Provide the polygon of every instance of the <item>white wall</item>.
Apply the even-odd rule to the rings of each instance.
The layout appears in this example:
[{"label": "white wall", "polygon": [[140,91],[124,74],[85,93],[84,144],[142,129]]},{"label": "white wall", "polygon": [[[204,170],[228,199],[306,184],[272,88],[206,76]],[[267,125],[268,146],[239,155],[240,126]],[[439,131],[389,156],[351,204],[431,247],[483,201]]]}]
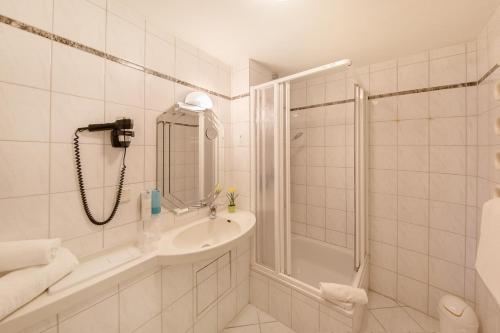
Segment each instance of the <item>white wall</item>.
[{"label": "white wall", "polygon": [[[352,249],[354,243],[354,103],[346,100],[352,100],[354,90],[353,79],[347,70],[343,70],[292,82],[290,91],[291,109],[291,150],[292,232],[300,235],[343,247]],[[333,102],[340,103],[332,105],[321,105]],[[292,139],[302,133],[297,140]]]},{"label": "white wall", "polygon": [[[500,73],[498,69],[478,86],[477,140],[477,172],[477,213],[478,218],[477,236],[479,240],[481,210],[482,204],[494,196],[494,192],[500,185],[500,174],[495,164],[495,156],[500,150],[500,141],[498,136],[495,132],[495,123],[500,114],[500,102],[494,99],[494,85],[500,78]],[[500,61],[500,9],[498,9],[487,23],[478,38],[478,69],[479,77],[483,75],[492,67]],[[495,301],[477,273],[476,275],[476,309],[480,319],[482,332],[487,333],[499,332],[500,328],[500,305]]]},{"label": "white wall", "polygon": [[[295,107],[309,106],[331,101],[332,86],[337,82],[338,100],[350,98],[346,87],[351,77],[363,85],[372,98],[369,102],[370,139],[369,208],[371,268],[371,289],[426,313],[437,316],[436,305],[442,294],[451,293],[464,298],[474,305],[475,299],[474,286],[475,230],[477,213],[475,188],[476,174],[476,86],[466,87],[462,84],[477,81],[476,56],[476,41],[433,50],[360,68],[350,69],[344,80],[310,78],[307,82],[296,85],[292,91],[292,102]],[[295,231],[334,243],[325,210],[339,204],[349,206],[348,196],[324,196],[321,216],[308,216],[307,209],[311,203],[318,201],[316,191],[311,192],[309,201],[307,190],[303,189],[302,197],[307,205],[305,225],[296,220]],[[324,128],[320,125],[345,110],[325,107],[303,109],[304,123],[318,123],[319,127],[305,125],[307,132]],[[305,154],[306,167],[324,172],[324,166],[314,166],[315,156]],[[347,223],[344,243],[349,246],[350,235]],[[325,143],[334,140],[335,131],[324,138]],[[450,89],[432,89],[448,85],[458,85]],[[379,95],[406,92],[395,96]],[[315,226],[325,226],[324,233]]]},{"label": "white wall", "polygon": [[[159,33],[155,26],[137,14],[120,5],[120,1],[102,1],[70,0],[66,1],[53,1],[1,1],[0,13],[29,24],[160,73],[187,82],[182,84],[118,63],[4,24],[0,24],[2,39],[0,55],[2,66],[0,73],[0,155],[2,159],[0,170],[0,240],[8,240],[52,237],[62,237],[65,246],[81,257],[133,240],[141,229],[139,197],[140,191],[154,187],[156,178],[155,152],[156,138],[155,118],[194,89],[189,85],[197,85],[220,94],[216,96],[212,93],[216,112],[222,119],[230,112],[230,68],[202,51],[172,36]],[[115,219],[104,227],[93,226],[88,220],[83,211],[77,186],[72,142],[75,129],[93,123],[113,121],[119,116],[128,116],[134,120],[135,137],[127,151],[125,189],[131,191],[130,201],[122,203]],[[108,133],[81,133],[82,162],[90,207],[97,218],[107,217],[114,203],[122,150],[111,148]]]},{"label": "white wall", "polygon": [[[362,84],[372,98],[370,102],[370,164],[369,185],[370,217],[371,289],[430,315],[437,316],[436,305],[442,294],[451,293],[464,298],[474,306],[475,300],[475,287],[474,268],[477,209],[476,202],[476,99],[477,89],[473,86],[467,87],[465,83],[477,81],[476,41],[433,50],[360,68],[350,69],[348,76]],[[301,85],[297,84],[292,92],[292,104],[302,107],[330,101],[326,91],[336,81],[324,79],[321,83],[316,77]],[[326,120],[324,107],[304,109],[305,123]],[[326,216],[316,221],[314,216],[308,217],[306,208],[305,234],[317,224],[325,225],[325,233],[316,233],[318,238],[327,240]],[[325,208],[339,203],[339,198],[325,196]],[[305,155],[306,166],[312,168],[313,156]],[[348,91],[337,89],[342,96],[349,97]],[[349,233],[346,226],[346,245],[349,245]],[[297,223],[295,231],[303,230],[302,224]],[[373,96],[403,92],[395,96]],[[341,86],[346,88],[347,81],[339,80]],[[303,196],[308,206],[307,192]],[[445,89],[437,87],[456,85]],[[325,136],[325,142],[333,138]]]},{"label": "white wall", "polygon": [[[492,83],[499,74],[495,73],[479,87],[472,86],[432,91],[416,91],[410,94],[370,100],[370,216],[371,288],[432,316],[437,316],[436,305],[442,295],[450,293],[463,297],[479,312],[484,333],[497,332],[499,327],[500,309],[475,273],[474,266],[481,205],[491,194],[495,185],[500,183],[492,166],[496,143],[492,130],[491,120],[496,113],[496,103],[492,102]],[[373,95],[459,84],[477,81],[498,62],[499,47],[496,28],[500,15],[497,10],[477,41],[430,50],[353,70],[357,80]],[[307,83],[301,96],[304,101],[292,100],[298,107],[317,103],[307,100]],[[245,78],[249,73],[244,69],[232,73],[234,78],[239,75]],[[233,91],[233,96],[243,91]]]},{"label": "white wall", "polygon": [[[474,303],[474,275],[475,235],[472,231],[475,225],[475,153],[473,147],[475,140],[476,87],[460,87],[370,100],[370,214],[371,288],[383,294],[431,315],[437,316],[436,305],[442,294],[453,293]],[[476,43],[472,42],[423,52],[419,54],[369,66],[369,86],[370,95],[464,83],[477,80],[476,67]]]},{"label": "white wall", "polygon": [[273,73],[264,66],[253,60],[249,59],[232,68],[231,79],[232,97],[230,114],[225,119],[226,138],[225,147],[225,182],[227,186],[235,186],[239,194],[237,201],[237,205],[244,209],[250,209],[251,188],[250,183],[250,104],[249,89],[251,85],[255,85],[272,80]]},{"label": "white wall", "polygon": [[[173,36],[167,35],[136,13],[120,5],[120,1],[53,0],[47,1],[1,1],[0,14],[66,38],[97,50],[96,54],[0,23],[0,63],[0,183],[0,240],[61,237],[64,245],[81,258],[115,246],[136,240],[143,227],[140,217],[139,195],[142,190],[155,187],[155,173],[156,117],[198,86],[212,92],[216,112],[221,119],[231,119],[231,68],[213,57]],[[250,251],[247,242],[231,252],[231,269],[226,257],[209,265],[203,280],[196,271],[210,262],[168,267],[156,267],[129,281],[122,281],[101,295],[88,295],[89,299],[36,325],[29,332],[184,332],[188,329],[197,332],[216,332],[221,330],[248,301]],[[130,201],[121,204],[115,220],[103,227],[92,226],[83,212],[77,187],[72,145],[74,129],[92,123],[114,121],[119,115],[133,118],[136,135],[127,153],[126,189],[132,190]],[[106,217],[113,205],[122,150],[111,148],[108,135],[83,133],[80,137],[84,171],[90,205],[98,218]],[[139,69],[104,58],[102,53],[139,65]],[[194,309],[209,303],[208,308],[201,314]],[[207,214],[201,211],[180,220]],[[175,224],[177,219],[169,215],[168,220]],[[143,66],[157,74],[145,73]]]},{"label": "white wall", "polygon": [[[138,195],[141,190],[153,187],[155,182],[154,119],[192,89],[188,85],[198,85],[226,96],[243,96],[233,100],[213,95],[218,113],[226,124],[225,153],[225,185],[236,185],[241,195],[238,203],[243,209],[250,206],[249,98],[248,85],[269,80],[271,74],[251,62],[231,69],[198,49],[157,29],[143,18],[120,5],[119,1],[46,0],[29,2],[1,1],[1,14],[187,82],[188,86],[155,76],[19,29],[0,23],[0,62],[0,158],[0,240],[9,240],[48,237],[62,237],[65,245],[81,257],[133,240],[141,229]],[[445,293],[452,293],[465,298],[479,310],[484,332],[496,332],[500,310],[475,274],[474,264],[479,208],[500,181],[491,163],[497,144],[490,122],[498,110],[491,96],[491,86],[497,72],[479,87],[458,88],[371,100],[370,157],[371,288],[433,316],[438,298]],[[85,217],[76,188],[72,147],[73,129],[94,122],[112,121],[120,115],[128,115],[135,120],[136,136],[128,153],[126,187],[132,191],[131,200],[123,204],[115,221],[104,227],[94,227]],[[497,24],[500,16],[498,10],[475,42],[442,48],[358,69],[357,73],[371,95],[475,81],[499,60]],[[103,135],[86,134],[81,136],[88,193],[92,208],[100,217],[107,215],[113,202],[121,152],[110,147],[108,138]],[[97,304],[111,303],[109,318],[115,318],[121,292],[118,286]],[[158,286],[159,269],[140,280],[145,285]],[[85,318],[102,315],[97,305],[79,313]]]},{"label": "white wall", "polygon": [[[429,315],[436,315],[435,307],[439,297],[446,293],[452,293],[465,298],[476,310],[480,318],[481,332],[497,332],[500,328],[500,308],[474,269],[477,244],[480,232],[481,207],[485,201],[493,197],[500,180],[494,162],[498,147],[498,139],[494,129],[495,121],[498,114],[498,102],[493,99],[493,84],[500,77],[497,69],[476,87],[452,89],[439,92],[412,95],[393,101],[389,99],[379,107],[372,102],[372,116],[378,118],[379,124],[372,120],[372,146],[371,168],[376,169],[398,169],[395,200],[394,190],[387,189],[388,178],[374,176],[371,183],[372,201],[371,238],[372,262],[371,287],[387,295],[394,295],[399,301],[424,311],[426,298]],[[399,90],[403,79],[403,89],[424,86],[426,74],[430,85],[479,80],[500,61],[500,53],[498,28],[500,20],[500,10],[497,10],[486,24],[477,41],[429,52],[429,65],[417,64],[403,67],[400,59],[396,70],[385,70],[384,74],[370,74],[370,94],[374,94],[372,77],[376,81],[385,76],[376,86],[386,86],[391,81],[393,89],[397,81]],[[407,178],[410,182],[401,182],[401,163],[407,167],[422,167],[425,175],[425,160],[428,164],[429,176],[428,200],[423,194],[419,200],[401,201],[401,190],[426,189],[415,182],[417,174],[412,172],[413,180]],[[400,139],[418,139],[425,144],[425,137],[421,133],[428,133],[428,143],[402,154]],[[430,118],[428,127],[425,120],[403,127],[406,121],[401,118],[402,112],[417,119],[419,114],[426,114],[426,109]],[[397,262],[394,258],[394,248],[376,243],[387,243],[388,235],[393,235],[392,243],[397,242]],[[401,212],[411,213],[407,216],[412,227],[402,223]],[[396,113],[396,125],[387,121],[387,116]],[[424,247],[419,251],[416,247],[420,244],[428,244],[428,256]],[[401,231],[402,224],[407,229],[407,233]],[[410,58],[414,63],[419,56]],[[396,140],[397,144],[385,145]],[[423,222],[424,226],[415,226]]]}]

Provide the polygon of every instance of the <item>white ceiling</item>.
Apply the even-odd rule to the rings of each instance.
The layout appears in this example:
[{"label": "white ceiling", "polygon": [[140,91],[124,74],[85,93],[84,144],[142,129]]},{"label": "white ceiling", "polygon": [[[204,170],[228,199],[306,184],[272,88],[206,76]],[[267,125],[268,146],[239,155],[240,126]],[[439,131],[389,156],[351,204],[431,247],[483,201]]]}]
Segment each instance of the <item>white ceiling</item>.
[{"label": "white ceiling", "polygon": [[283,75],[330,62],[340,58],[351,58],[356,66],[387,60],[428,49],[449,45],[474,39],[499,4],[500,0],[123,0],[130,6],[142,12],[158,26],[229,64],[236,65],[243,59],[252,58],[266,64],[277,73]]}]

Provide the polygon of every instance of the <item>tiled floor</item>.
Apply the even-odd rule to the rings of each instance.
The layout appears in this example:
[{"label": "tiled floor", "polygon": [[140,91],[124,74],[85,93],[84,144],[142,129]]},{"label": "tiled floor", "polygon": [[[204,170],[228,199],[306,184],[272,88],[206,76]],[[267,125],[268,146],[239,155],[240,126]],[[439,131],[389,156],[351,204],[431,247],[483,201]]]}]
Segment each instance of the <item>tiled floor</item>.
[{"label": "tiled floor", "polygon": [[[407,307],[401,306],[392,300],[374,292],[369,292],[369,298],[368,309],[365,313],[365,315],[360,333],[431,333],[438,332],[440,323],[436,320],[422,313]],[[278,322],[268,314],[259,310],[252,305],[248,305],[240,313],[226,328],[223,333],[295,333],[293,330]]]},{"label": "tiled floor", "polygon": [[247,305],[227,326],[223,333],[295,333],[294,331],[277,321],[273,317],[251,305]]},{"label": "tiled floor", "polygon": [[439,322],[435,319],[428,316],[420,312],[405,306],[401,306],[392,300],[374,292],[370,291],[368,296],[369,298],[368,309],[365,313],[362,329],[359,333],[380,333],[384,332],[391,333],[433,333],[439,331]]}]

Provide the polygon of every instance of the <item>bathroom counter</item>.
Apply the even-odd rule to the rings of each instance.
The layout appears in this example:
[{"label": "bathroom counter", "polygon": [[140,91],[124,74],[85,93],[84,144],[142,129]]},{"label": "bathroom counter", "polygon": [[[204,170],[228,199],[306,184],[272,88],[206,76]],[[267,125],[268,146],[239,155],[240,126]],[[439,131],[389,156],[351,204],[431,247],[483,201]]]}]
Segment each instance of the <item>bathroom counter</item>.
[{"label": "bathroom counter", "polygon": [[[80,264],[75,271],[57,283],[67,285],[56,292],[46,291],[4,319],[0,323],[0,333],[15,332],[31,326],[89,298],[132,278],[140,273],[158,266],[165,266],[204,260],[224,253],[235,247],[239,242],[251,236],[255,229],[255,217],[251,212],[241,211],[235,213],[222,212],[218,214],[218,220],[213,222],[207,218],[203,218],[175,226],[163,233],[156,250],[143,254],[136,258],[110,269],[103,268],[104,272],[82,272],[88,269],[96,269],[96,262],[112,255],[113,251],[104,253]],[[129,246],[113,250],[117,253],[126,250]],[[186,236],[197,239],[186,243]],[[82,280],[74,280],[79,279],[83,276],[87,275],[92,277]],[[224,231],[232,227],[233,232],[228,234]],[[207,240],[215,242],[207,246]],[[237,228],[229,223],[237,223]],[[198,247],[196,241],[203,243]],[[210,238],[212,230],[215,234]],[[227,226],[222,224],[227,222]]]}]

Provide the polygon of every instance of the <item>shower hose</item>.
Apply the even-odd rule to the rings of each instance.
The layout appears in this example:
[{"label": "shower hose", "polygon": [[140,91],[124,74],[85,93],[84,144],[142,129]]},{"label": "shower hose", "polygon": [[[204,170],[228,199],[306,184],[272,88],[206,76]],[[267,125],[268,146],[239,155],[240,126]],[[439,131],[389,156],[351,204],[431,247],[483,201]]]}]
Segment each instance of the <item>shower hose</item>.
[{"label": "shower hose", "polygon": [[118,209],[120,203],[123,187],[125,175],[126,167],[125,163],[126,151],[125,147],[122,161],[122,166],[120,174],[119,183],[114,206],[108,218],[103,221],[99,221],[94,218],[90,210],[88,203],[84,185],[83,173],[82,170],[80,152],[79,141],[79,137],[78,133],[83,131],[88,128],[80,128],[75,131],[74,145],[74,149],[79,189],[81,196],[83,207],[87,216],[92,223],[96,225],[102,225],[106,224],[111,221],[114,217]]}]

